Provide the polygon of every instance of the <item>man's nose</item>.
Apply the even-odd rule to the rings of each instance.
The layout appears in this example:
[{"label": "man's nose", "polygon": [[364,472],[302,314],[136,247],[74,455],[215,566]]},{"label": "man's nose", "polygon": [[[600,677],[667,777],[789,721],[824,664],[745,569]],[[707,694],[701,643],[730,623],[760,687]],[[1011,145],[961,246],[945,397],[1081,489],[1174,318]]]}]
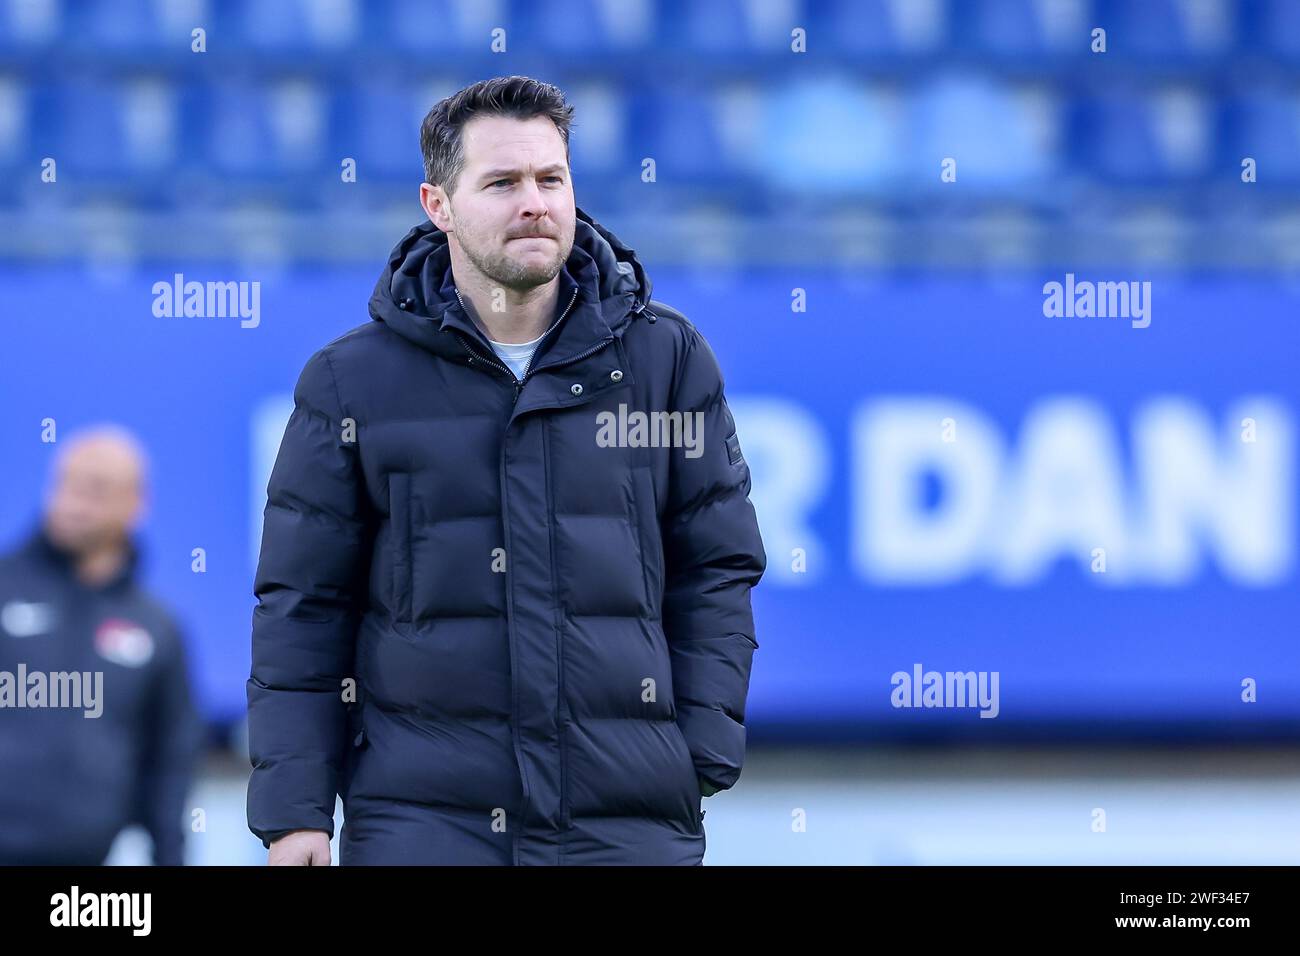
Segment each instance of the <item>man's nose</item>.
[{"label": "man's nose", "polygon": [[522,200],[523,206],[521,212],[526,218],[540,218],[546,216],[549,210],[541,191],[535,181],[529,180],[525,184]]}]

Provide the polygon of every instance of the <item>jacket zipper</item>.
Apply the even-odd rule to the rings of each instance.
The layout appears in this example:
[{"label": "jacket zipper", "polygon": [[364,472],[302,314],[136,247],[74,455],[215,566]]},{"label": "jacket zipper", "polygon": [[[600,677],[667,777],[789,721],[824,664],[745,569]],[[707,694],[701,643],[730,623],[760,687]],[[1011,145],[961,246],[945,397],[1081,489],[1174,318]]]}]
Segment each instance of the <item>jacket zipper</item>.
[{"label": "jacket zipper", "polygon": [[[509,558],[510,533],[505,475],[505,450],[503,445],[498,465],[502,500],[503,537],[507,552],[506,575],[506,590],[508,633],[513,630],[513,609],[512,562]],[[516,735],[512,733],[516,761],[521,773],[522,801],[519,817],[519,826],[515,829],[512,841],[512,853],[515,864],[519,864],[519,836],[530,798],[531,788],[525,764],[520,751]],[[471,363],[475,357],[487,365],[505,373],[515,384],[515,401],[517,401],[521,385],[515,377],[513,372],[497,358],[487,356],[471,346],[466,336],[458,332],[455,337],[471,356]],[[516,725],[519,711],[518,687],[512,673],[512,724]],[[516,656],[512,640],[511,645],[511,657],[512,663]],[[456,293],[464,311],[464,303],[457,288]]]},{"label": "jacket zipper", "polygon": [[[516,404],[524,384],[533,371],[531,357],[523,379],[517,378],[511,370],[495,357],[488,357],[472,346],[464,335],[458,333],[456,337],[469,354],[504,372],[515,383],[514,400]],[[505,452],[503,444],[499,467],[499,477],[502,495],[503,517],[503,532],[508,554],[510,545],[509,511],[505,475]],[[560,790],[562,819],[566,814],[566,808],[564,776],[565,750],[565,730],[562,722],[557,721],[561,748],[561,779]],[[506,568],[507,612],[509,625],[513,625],[513,593],[511,569],[513,563],[508,556]],[[516,746],[516,758],[522,772],[523,797],[525,809],[530,798],[531,789],[524,763]],[[551,331],[558,327],[576,301],[579,290],[575,288],[573,296],[561,315],[538,343],[539,349]],[[560,678],[558,708],[563,706],[563,662],[557,633],[557,662]],[[512,680],[513,710],[518,713],[518,685]],[[518,863],[518,829],[513,844],[515,860]],[[468,312],[457,288],[456,294],[463,310]],[[526,811],[521,809],[521,822]]]},{"label": "jacket zipper", "polygon": [[487,356],[474,347],[470,346],[464,335],[457,332],[457,339],[471,356],[503,372],[513,380],[515,377],[512,371],[506,366],[498,360]]},{"label": "jacket zipper", "polygon": [[[489,358],[471,347],[463,336],[457,335],[464,347],[474,355],[506,373],[514,381],[515,390],[514,399],[516,404],[523,387],[532,373],[532,356],[530,356],[529,364],[522,379],[517,378],[511,369],[495,358]],[[534,350],[533,356],[541,348],[546,339],[561,323],[571,309],[577,298],[580,290],[575,287],[572,298],[561,315],[546,332]],[[468,314],[458,288],[455,292],[463,310]],[[591,353],[584,353],[580,358]]]},{"label": "jacket zipper", "polygon": [[525,369],[524,377],[520,383],[520,389],[531,373],[533,358],[540,349],[549,334],[557,328],[570,311],[578,296],[579,292],[579,288],[575,287],[573,294],[569,303],[561,315],[547,332],[546,332],[529,358],[529,362]]},{"label": "jacket zipper", "polygon": [[[515,380],[514,374],[507,366],[494,356],[487,356],[471,345],[465,336],[459,333],[456,337],[471,355],[502,371],[513,380]],[[455,291],[463,311],[469,314],[457,288]]]},{"label": "jacket zipper", "polygon": [[[562,830],[569,830],[570,824],[567,739],[569,732],[568,722],[569,718],[564,676],[565,668],[563,641],[564,615],[558,599],[554,607],[554,621],[557,657],[557,692],[556,721],[560,750],[560,824]],[[542,434],[546,488],[549,497],[553,489],[550,462],[549,431],[543,427]],[[559,584],[556,578],[555,531],[553,522],[549,522],[548,533],[552,574],[552,591],[558,595]],[[566,837],[562,832],[559,842],[559,859],[563,861],[566,845]]]}]

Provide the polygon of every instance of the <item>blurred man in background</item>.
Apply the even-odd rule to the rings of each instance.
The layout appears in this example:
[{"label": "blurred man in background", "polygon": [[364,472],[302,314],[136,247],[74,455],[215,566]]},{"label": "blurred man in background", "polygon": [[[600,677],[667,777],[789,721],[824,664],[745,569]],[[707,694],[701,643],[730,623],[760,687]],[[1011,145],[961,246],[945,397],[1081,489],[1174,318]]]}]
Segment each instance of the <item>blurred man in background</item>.
[{"label": "blurred man in background", "polygon": [[[145,500],[145,456],[129,432],[105,426],[75,436],[61,451],[43,519],[17,550],[0,558],[0,781],[0,865],[97,865],[104,861],[118,832],[132,823],[142,824],[152,837],[154,864],[179,866],[183,861],[185,796],[202,739],[202,727],[192,702],[183,641],[173,617],[137,585],[140,545],[134,535]],[[58,689],[77,688],[80,698],[72,707]]]}]

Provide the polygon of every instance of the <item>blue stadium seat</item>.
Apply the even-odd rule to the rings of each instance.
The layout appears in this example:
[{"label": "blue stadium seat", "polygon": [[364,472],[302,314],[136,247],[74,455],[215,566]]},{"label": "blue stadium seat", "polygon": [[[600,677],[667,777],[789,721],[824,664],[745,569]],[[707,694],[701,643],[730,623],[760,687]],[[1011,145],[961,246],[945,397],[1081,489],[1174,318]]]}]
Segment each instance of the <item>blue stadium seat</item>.
[{"label": "blue stadium seat", "polygon": [[[734,54],[758,49],[762,45],[756,43],[754,33],[755,24],[750,15],[750,5],[743,0],[717,0],[707,3],[678,2],[670,0],[664,4],[661,13],[665,26],[679,47],[701,52]],[[788,30],[783,34],[788,38]]]},{"label": "blue stadium seat", "polygon": [[1123,55],[1135,54],[1180,57],[1214,54],[1231,47],[1237,40],[1239,5],[1228,0],[1203,0],[1193,3],[1182,0],[1100,0],[1096,17],[1099,26],[1106,27],[1108,52]]},{"label": "blue stadium seat", "polygon": [[270,119],[263,89],[258,85],[246,80],[222,82],[209,92],[209,122],[207,154],[211,167],[221,172],[241,175],[252,180],[268,177],[276,172]]},{"label": "blue stadium seat", "polygon": [[1292,0],[1264,0],[1255,10],[1254,31],[1258,47],[1291,58],[1300,57],[1300,4]]},{"label": "blue stadium seat", "polygon": [[506,29],[507,53],[518,48],[513,39],[513,27],[509,4],[504,0],[443,0],[434,6],[426,0],[390,0],[386,16],[391,33],[388,42],[401,49],[440,53],[456,52],[489,54],[493,28],[500,27]]},{"label": "blue stadium seat", "polygon": [[385,178],[410,180],[413,190],[420,180],[411,177],[422,176],[419,136],[420,121],[433,103],[424,103],[416,93],[395,82],[372,82],[351,84],[336,95],[334,111],[338,124],[332,150],[338,155],[332,158],[335,168],[344,157],[356,158],[358,182],[369,182]]},{"label": "blue stadium seat", "polygon": [[1079,150],[1096,178],[1134,185],[1171,186],[1182,180],[1198,180],[1209,172],[1213,159],[1213,115],[1207,105],[1190,101],[1185,104],[1170,103],[1164,90],[1140,90],[1130,93],[1114,91],[1089,101],[1085,107],[1085,120]]},{"label": "blue stadium seat", "polygon": [[644,129],[646,136],[632,144],[635,155],[632,164],[638,175],[641,161],[647,155],[656,160],[658,182],[689,178],[697,183],[724,177],[726,171],[719,168],[720,144],[718,140],[713,102],[706,92],[697,88],[671,87],[661,90],[651,101],[648,109],[649,123]]},{"label": "blue stadium seat", "polygon": [[243,42],[253,48],[293,50],[347,50],[363,33],[369,7],[361,0],[277,0],[233,0]]},{"label": "blue stadium seat", "polygon": [[1227,145],[1223,159],[1226,175],[1239,179],[1241,160],[1246,157],[1255,158],[1257,165],[1257,180],[1261,185],[1286,184],[1293,186],[1300,178],[1300,90],[1292,88],[1264,90],[1250,93],[1233,103],[1226,121],[1226,135],[1222,138]]},{"label": "blue stadium seat", "polygon": [[911,116],[915,149],[911,159],[919,181],[927,188],[942,186],[940,174],[942,160],[949,158],[956,160],[957,182],[966,184],[963,189],[1005,191],[1050,176],[1058,167],[1058,157],[1051,152],[1052,130],[1060,122],[1055,98],[1045,92],[1040,101],[1031,100],[1012,87],[984,77],[954,76],[936,81],[916,93],[912,101]]},{"label": "blue stadium seat", "polygon": [[51,118],[56,129],[52,144],[52,155],[58,163],[61,179],[65,172],[75,175],[105,175],[122,172],[127,167],[123,93],[119,87],[84,79],[61,83],[55,93],[55,112]]},{"label": "blue stadium seat", "polygon": [[836,76],[804,80],[769,90],[764,98],[763,153],[755,161],[756,172],[774,188],[788,194],[839,196],[865,192],[887,187],[906,173],[905,134],[888,93]]},{"label": "blue stadium seat", "polygon": [[1077,152],[1097,178],[1128,182],[1161,182],[1165,179],[1161,152],[1156,140],[1153,118],[1146,102],[1137,96],[1109,95],[1084,105],[1084,133]]},{"label": "blue stadium seat", "polygon": [[77,46],[92,50],[110,48],[138,49],[149,47],[161,39],[158,12],[153,0],[84,0],[68,6],[67,34]]},{"label": "blue stadium seat", "polygon": [[571,134],[570,151],[571,167],[591,172],[607,172],[622,171],[625,167],[628,146],[627,139],[631,128],[628,122],[628,105],[624,93],[616,83],[605,82],[571,86],[563,84],[562,78],[558,78],[577,111],[577,124]]},{"label": "blue stadium seat", "polygon": [[38,50],[49,47],[64,38],[64,6],[55,0],[0,0],[0,52],[20,52]]},{"label": "blue stadium seat", "polygon": [[38,160],[49,153],[36,152],[37,145],[35,134],[36,128],[46,128],[47,124],[37,125],[35,111],[35,90],[19,76],[0,76],[0,169],[12,170],[22,165],[28,166],[30,176]]},{"label": "blue stadium seat", "polygon": [[1090,0],[978,0],[958,6],[964,20],[962,32],[976,48],[1003,55],[1035,56],[1059,53],[1088,54],[1091,28],[1093,24]]},{"label": "blue stadium seat", "polygon": [[537,0],[521,2],[516,1],[511,20],[529,48],[546,51],[597,54],[603,53],[609,48],[602,7],[587,0]]},{"label": "blue stadium seat", "polygon": [[829,0],[810,8],[811,22],[809,48],[889,55],[906,55],[927,52],[943,43],[947,33],[948,12],[945,0],[922,0],[909,6],[902,6],[895,0]]}]

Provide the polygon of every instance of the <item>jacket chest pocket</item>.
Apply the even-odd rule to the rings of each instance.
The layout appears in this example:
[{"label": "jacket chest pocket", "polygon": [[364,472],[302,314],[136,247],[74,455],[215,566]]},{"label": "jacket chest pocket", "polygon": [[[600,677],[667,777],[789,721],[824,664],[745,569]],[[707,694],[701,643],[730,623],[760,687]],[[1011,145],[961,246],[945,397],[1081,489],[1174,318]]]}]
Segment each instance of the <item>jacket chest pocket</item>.
[{"label": "jacket chest pocket", "polygon": [[389,500],[391,585],[392,603],[391,612],[394,620],[407,622],[411,621],[412,593],[414,581],[411,540],[411,477],[408,473],[394,472],[389,474]]}]

